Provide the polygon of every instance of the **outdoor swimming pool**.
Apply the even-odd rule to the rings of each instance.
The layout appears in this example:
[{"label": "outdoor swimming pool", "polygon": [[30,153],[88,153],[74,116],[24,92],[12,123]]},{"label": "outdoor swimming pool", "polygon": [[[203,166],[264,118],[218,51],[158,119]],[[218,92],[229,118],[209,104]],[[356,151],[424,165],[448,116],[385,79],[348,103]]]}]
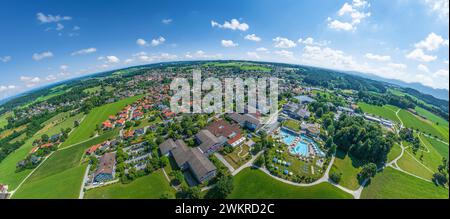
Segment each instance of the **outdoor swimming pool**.
[{"label": "outdoor swimming pool", "polygon": [[[318,156],[323,156],[324,154],[317,146],[313,140],[308,137],[304,135],[299,135],[288,130],[281,128],[279,134],[283,142],[284,143],[289,146],[289,153],[305,156],[305,157],[309,155],[309,150],[308,143],[311,143],[316,150],[316,154],[320,155]],[[294,142],[297,137],[300,137],[300,139],[296,144],[294,147],[290,147]]]}]

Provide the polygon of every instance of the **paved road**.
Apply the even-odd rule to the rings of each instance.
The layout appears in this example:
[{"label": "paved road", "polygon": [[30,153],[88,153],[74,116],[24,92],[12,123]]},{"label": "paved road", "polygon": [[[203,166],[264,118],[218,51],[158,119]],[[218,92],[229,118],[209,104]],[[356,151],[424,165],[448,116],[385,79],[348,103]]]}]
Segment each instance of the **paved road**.
[{"label": "paved road", "polygon": [[86,169],[83,179],[80,190],[79,195],[79,199],[83,199],[84,197],[84,188],[86,181],[87,181],[90,167],[90,164],[89,164]]}]

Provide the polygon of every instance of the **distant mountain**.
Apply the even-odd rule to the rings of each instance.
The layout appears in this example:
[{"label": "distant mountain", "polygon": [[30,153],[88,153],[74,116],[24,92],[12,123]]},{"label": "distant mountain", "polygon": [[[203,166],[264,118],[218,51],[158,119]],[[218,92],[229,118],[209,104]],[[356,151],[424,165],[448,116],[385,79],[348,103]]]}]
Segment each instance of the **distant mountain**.
[{"label": "distant mountain", "polygon": [[412,88],[417,90],[425,94],[428,94],[433,96],[436,98],[445,100],[449,101],[449,91],[445,89],[437,89],[426,86],[419,83],[409,83],[394,79],[390,79],[381,77],[373,74],[367,73],[356,72],[352,71],[349,71],[345,73],[347,73],[371,79],[385,82],[389,83],[403,87]]}]

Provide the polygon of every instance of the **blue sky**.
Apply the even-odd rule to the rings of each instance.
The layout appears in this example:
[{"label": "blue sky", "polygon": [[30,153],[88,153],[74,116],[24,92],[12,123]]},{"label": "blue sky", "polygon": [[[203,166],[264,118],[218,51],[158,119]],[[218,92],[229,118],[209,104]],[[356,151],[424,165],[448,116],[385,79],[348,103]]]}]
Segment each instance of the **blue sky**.
[{"label": "blue sky", "polygon": [[342,70],[352,70],[376,74],[383,77],[398,79],[408,82],[418,82],[431,87],[449,89],[448,45],[449,23],[448,0],[379,0],[375,1],[353,0],[332,1],[294,0],[200,1],[142,1],[101,1],[40,1],[34,5],[31,1],[1,0],[0,8],[0,98],[4,98],[27,90],[66,79],[117,68],[156,62],[178,60],[229,59],[241,59],[282,62],[310,65]]}]

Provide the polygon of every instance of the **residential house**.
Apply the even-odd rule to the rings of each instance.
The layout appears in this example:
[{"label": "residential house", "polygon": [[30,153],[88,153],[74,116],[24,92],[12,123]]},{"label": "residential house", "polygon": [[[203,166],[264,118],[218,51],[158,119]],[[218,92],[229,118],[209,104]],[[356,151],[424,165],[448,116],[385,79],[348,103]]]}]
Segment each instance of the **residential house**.
[{"label": "residential house", "polygon": [[199,145],[199,149],[204,153],[209,154],[213,153],[217,151],[224,145],[227,140],[228,139],[222,136],[218,137],[217,137],[208,130],[204,129],[200,131],[195,135],[196,140]]}]

